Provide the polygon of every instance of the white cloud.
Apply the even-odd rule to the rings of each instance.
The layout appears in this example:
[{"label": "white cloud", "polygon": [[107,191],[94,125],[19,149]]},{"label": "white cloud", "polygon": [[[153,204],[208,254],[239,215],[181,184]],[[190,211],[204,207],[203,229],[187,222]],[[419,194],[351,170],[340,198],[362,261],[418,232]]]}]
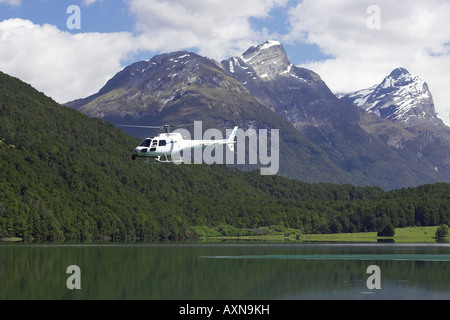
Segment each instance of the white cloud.
[{"label": "white cloud", "polygon": [[[427,1],[413,0],[390,1],[386,0],[305,0],[291,9],[289,21],[291,30],[283,39],[289,43],[303,42],[315,44],[325,53],[334,58],[323,61],[312,61],[301,65],[317,72],[333,91],[350,91],[364,88],[379,82],[396,67],[404,67],[428,83],[433,94],[437,111],[446,123],[450,125],[450,98],[447,87],[450,82],[450,74],[446,71],[450,69],[450,35],[447,31],[450,27],[450,3],[446,0],[431,0]],[[366,9],[375,4],[380,10],[380,29],[370,29],[367,25],[368,20],[375,13]]]},{"label": "white cloud", "polygon": [[15,6],[20,6],[21,4],[21,0],[0,0],[0,4],[4,3],[8,5]]},{"label": "white cloud", "polygon": [[170,1],[156,0],[130,0],[130,12],[136,16],[136,29],[140,33],[141,47],[156,51],[171,51],[183,48],[194,48],[198,49],[199,54],[220,60],[221,59],[240,54],[249,47],[262,40],[265,35],[265,30],[255,30],[250,22],[251,18],[266,18],[274,7],[286,5],[287,0],[230,0],[226,1],[220,0],[174,0]]},{"label": "white cloud", "polygon": [[95,33],[88,33],[72,34],[62,31],[51,25],[37,25],[28,20],[16,19],[10,19],[0,22],[0,69],[4,72],[17,77],[29,83],[61,103],[95,93],[117,72],[122,68],[120,61],[133,51],[135,39],[130,33],[111,33],[107,34]]},{"label": "white cloud", "polygon": [[88,6],[96,2],[101,1],[103,0],[83,0],[83,4]]}]

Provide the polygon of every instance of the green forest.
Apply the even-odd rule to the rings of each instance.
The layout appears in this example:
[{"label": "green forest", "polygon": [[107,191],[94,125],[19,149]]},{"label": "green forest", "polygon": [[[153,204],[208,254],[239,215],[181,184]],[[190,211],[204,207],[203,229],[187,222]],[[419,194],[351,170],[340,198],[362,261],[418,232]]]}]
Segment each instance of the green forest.
[{"label": "green forest", "polygon": [[348,233],[378,230],[391,223],[394,227],[448,225],[450,221],[450,184],[441,183],[386,192],[377,187],[359,187],[326,183],[310,184],[277,176],[260,176],[259,171],[243,172],[221,165],[149,165],[141,161],[131,161],[131,153],[139,141],[104,121],[88,117],[77,111],[59,104],[18,79],[0,73],[0,238],[12,237],[48,241],[71,240],[75,241],[98,240],[116,241],[137,240],[159,240],[197,237],[196,227],[226,227],[253,230],[275,226],[297,229],[304,233]]}]

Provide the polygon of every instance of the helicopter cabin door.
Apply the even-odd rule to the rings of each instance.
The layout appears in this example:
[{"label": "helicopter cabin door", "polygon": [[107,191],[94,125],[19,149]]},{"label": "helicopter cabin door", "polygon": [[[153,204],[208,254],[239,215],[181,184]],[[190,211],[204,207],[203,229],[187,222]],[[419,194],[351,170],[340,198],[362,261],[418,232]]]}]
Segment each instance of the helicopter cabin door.
[{"label": "helicopter cabin door", "polygon": [[155,152],[156,150],[157,144],[158,146],[158,142],[157,140],[153,140],[151,145],[150,152]]}]

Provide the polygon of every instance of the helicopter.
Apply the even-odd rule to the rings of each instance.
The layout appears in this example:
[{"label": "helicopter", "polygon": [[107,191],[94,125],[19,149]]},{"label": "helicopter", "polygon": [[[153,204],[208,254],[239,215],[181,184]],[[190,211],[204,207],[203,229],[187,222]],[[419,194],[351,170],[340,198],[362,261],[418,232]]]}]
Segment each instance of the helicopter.
[{"label": "helicopter", "polygon": [[[234,127],[232,132],[228,139],[220,140],[185,140],[181,134],[177,132],[170,132],[170,129],[176,127],[171,125],[157,126],[136,126],[120,125],[127,127],[142,128],[163,129],[165,133],[161,133],[155,137],[150,137],[143,140],[135,149],[135,153],[132,154],[132,160],[136,160],[138,158],[146,158],[148,164],[150,159],[154,159],[156,164],[169,164],[173,163],[178,164],[182,163],[181,157],[180,153],[185,150],[193,148],[201,148],[211,146],[227,145],[231,151],[234,151],[235,137],[239,126]],[[177,159],[173,159],[173,155],[178,155]]]}]

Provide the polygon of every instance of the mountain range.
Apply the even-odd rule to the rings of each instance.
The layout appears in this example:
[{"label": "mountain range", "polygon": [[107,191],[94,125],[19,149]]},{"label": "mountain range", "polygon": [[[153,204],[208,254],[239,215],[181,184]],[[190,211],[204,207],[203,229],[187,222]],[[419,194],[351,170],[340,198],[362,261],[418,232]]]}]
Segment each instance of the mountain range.
[{"label": "mountain range", "polygon": [[[148,60],[137,62],[125,68],[108,81],[98,93],[65,104],[92,117],[98,117],[115,124],[143,125],[182,124],[203,121],[203,128],[218,128],[225,130],[237,125],[244,129],[280,129],[280,175],[308,182],[327,182],[365,186],[379,186],[387,190],[450,180],[450,131],[436,115],[430,90],[425,83],[402,68],[395,69],[382,83],[371,88],[344,95],[339,99],[329,88],[319,75],[310,70],[293,65],[288,58],[282,44],[276,41],[269,41],[250,48],[238,57],[232,57],[220,62],[190,52],[182,51],[158,55]],[[148,130],[126,128],[126,132],[141,139],[150,134]]]}]

